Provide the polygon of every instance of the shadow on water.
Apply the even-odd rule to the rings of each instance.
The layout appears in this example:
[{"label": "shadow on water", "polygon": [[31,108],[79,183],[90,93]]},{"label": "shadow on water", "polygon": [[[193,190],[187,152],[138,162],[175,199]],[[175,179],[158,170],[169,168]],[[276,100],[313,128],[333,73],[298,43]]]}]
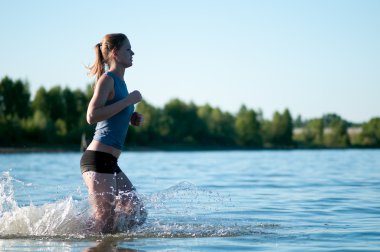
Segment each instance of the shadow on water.
[{"label": "shadow on water", "polygon": [[104,239],[100,241],[97,241],[97,244],[94,246],[92,246],[81,251],[84,252],[144,252],[144,250],[137,250],[129,248],[122,247],[118,245],[118,241],[106,239]]}]

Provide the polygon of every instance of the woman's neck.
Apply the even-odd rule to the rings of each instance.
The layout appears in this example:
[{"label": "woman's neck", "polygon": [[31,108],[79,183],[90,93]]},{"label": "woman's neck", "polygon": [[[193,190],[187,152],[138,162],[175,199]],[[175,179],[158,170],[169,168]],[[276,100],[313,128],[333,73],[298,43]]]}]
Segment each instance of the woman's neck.
[{"label": "woman's neck", "polygon": [[123,80],[124,78],[125,68],[123,67],[113,66],[115,67],[111,67],[108,71],[113,73],[118,77]]}]

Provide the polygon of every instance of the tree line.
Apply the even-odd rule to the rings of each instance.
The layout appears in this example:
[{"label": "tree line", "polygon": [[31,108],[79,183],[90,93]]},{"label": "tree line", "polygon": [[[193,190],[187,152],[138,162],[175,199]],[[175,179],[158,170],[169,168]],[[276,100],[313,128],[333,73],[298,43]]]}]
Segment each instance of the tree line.
[{"label": "tree line", "polygon": [[[373,118],[363,124],[355,125],[334,114],[326,114],[321,117],[303,121],[300,116],[293,118],[289,110],[274,113],[271,119],[264,119],[262,111],[252,109],[242,105],[237,113],[233,114],[207,104],[199,106],[191,102],[187,103],[177,99],[169,100],[162,108],[155,107],[144,100],[136,106],[136,110],[144,115],[145,121],[142,127],[130,127],[127,138],[126,147],[160,148],[172,149],[185,148],[248,148],[333,148],[356,147],[380,147],[380,118]],[[87,124],[86,119],[87,106],[92,95],[92,86],[88,84],[84,90],[78,89],[73,90],[67,87],[54,86],[49,89],[40,86],[32,100],[28,81],[14,80],[6,76],[0,82],[0,147],[29,147],[48,146],[52,147],[67,146],[79,147],[82,136],[92,137],[95,126]],[[349,129],[356,129],[351,133]]]}]

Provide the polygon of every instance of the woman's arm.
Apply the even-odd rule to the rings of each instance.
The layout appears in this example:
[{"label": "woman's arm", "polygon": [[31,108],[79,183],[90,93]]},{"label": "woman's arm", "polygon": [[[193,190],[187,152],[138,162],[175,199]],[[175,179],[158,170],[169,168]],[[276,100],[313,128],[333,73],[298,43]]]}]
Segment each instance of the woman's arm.
[{"label": "woman's arm", "polygon": [[113,97],[114,93],[114,82],[112,78],[104,74],[99,80],[95,88],[93,96],[89,104],[87,112],[87,121],[90,125],[107,119],[111,117],[119,112],[128,106],[134,104],[138,102],[142,99],[141,95],[139,91],[133,91],[125,98],[110,105],[104,106],[107,100]]}]

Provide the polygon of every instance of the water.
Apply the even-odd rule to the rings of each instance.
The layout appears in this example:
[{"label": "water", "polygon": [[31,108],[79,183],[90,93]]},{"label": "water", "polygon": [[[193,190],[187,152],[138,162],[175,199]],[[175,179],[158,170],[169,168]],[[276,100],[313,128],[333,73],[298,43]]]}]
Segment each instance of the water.
[{"label": "water", "polygon": [[80,153],[70,153],[0,154],[0,251],[237,251],[380,251],[380,150],[315,150],[305,151],[158,152],[124,152],[118,163],[137,188],[149,212],[145,225],[111,235],[102,235],[86,231],[86,222],[90,217],[90,210],[87,200],[87,194],[79,170]]}]

